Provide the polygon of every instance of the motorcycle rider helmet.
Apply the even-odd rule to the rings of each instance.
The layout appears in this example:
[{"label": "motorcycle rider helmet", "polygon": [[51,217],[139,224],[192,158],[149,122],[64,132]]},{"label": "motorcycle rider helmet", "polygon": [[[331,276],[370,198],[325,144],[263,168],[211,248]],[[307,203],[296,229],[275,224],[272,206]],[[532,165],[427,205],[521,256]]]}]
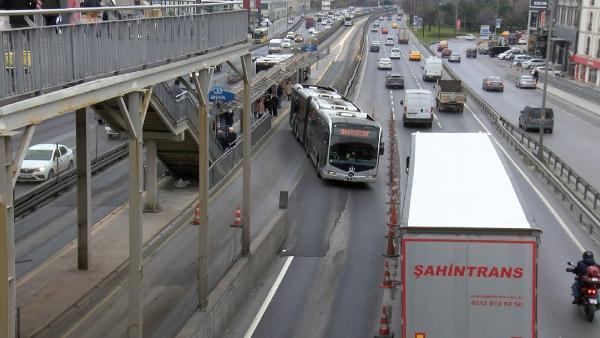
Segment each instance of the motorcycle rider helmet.
[{"label": "motorcycle rider helmet", "polygon": [[587,259],[593,259],[594,257],[594,255],[592,251],[585,251],[584,253],[583,251],[582,257],[584,260]]},{"label": "motorcycle rider helmet", "polygon": [[600,276],[600,270],[598,267],[594,266],[590,266],[589,268],[588,266],[586,273],[587,271],[587,277],[594,278],[594,277],[596,278]]}]

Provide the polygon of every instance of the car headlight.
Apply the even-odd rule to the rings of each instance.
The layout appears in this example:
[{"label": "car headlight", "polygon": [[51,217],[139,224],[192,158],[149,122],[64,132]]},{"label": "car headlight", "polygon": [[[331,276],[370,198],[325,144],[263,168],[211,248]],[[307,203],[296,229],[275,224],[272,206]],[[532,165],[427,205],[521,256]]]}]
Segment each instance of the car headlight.
[{"label": "car headlight", "polygon": [[35,172],[45,171],[47,168],[45,167],[40,167],[36,169]]},{"label": "car headlight", "polygon": [[335,172],[330,170],[326,170],[326,174],[329,175],[335,176],[336,174]]}]

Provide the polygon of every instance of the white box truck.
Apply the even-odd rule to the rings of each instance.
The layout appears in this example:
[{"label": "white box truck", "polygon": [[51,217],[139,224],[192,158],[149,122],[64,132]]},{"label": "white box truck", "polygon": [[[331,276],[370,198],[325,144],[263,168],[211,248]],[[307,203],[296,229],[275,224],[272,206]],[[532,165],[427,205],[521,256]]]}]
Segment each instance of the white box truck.
[{"label": "white box truck", "polygon": [[409,42],[409,28],[405,26],[400,26],[398,30],[397,38],[399,44],[408,44]]},{"label": "white box truck", "polygon": [[428,57],[425,61],[423,68],[423,81],[434,81],[438,80],[442,78],[442,68],[443,70],[442,60],[436,57]]},{"label": "white box truck", "polygon": [[412,137],[412,145],[406,195],[402,213],[400,232],[401,250],[402,316],[402,337],[451,338],[537,338],[537,270],[538,248],[541,231],[530,225],[503,163],[498,155],[489,135],[482,133],[415,133]]}]

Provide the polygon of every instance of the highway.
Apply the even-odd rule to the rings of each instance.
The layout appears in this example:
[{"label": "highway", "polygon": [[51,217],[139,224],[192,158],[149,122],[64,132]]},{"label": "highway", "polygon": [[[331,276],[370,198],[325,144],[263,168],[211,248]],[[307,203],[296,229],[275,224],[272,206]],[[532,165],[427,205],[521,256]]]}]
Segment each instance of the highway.
[{"label": "highway", "polygon": [[[476,59],[464,57],[466,49],[474,46],[475,42],[462,40],[450,40],[449,47],[463,56],[461,63],[449,63],[450,67],[458,73],[468,84],[500,113],[515,125],[518,125],[519,112],[524,106],[541,107],[543,76],[540,76],[540,82],[537,89],[520,89],[515,86],[516,79],[521,73],[522,68],[513,67],[512,62],[491,58],[487,55],[479,55]],[[544,143],[567,163],[580,175],[596,188],[600,188],[600,177],[597,173],[600,166],[600,139],[600,109],[594,112],[589,111],[549,93],[547,99],[547,107],[552,108],[555,116],[555,128],[553,134],[544,134]],[[500,76],[504,79],[505,89],[503,93],[497,92],[486,92],[481,88],[482,78],[488,75]],[[533,131],[529,133],[537,138],[537,132]],[[529,74],[524,70],[524,74]]]},{"label": "highway", "polygon": [[[284,276],[254,332],[252,337],[370,337],[377,332],[383,293],[379,285],[383,275],[388,188],[386,184],[388,152],[380,158],[379,178],[375,184],[347,184],[320,180],[299,143],[292,136],[287,120],[282,120],[267,145],[254,157],[252,207],[269,205],[253,215],[254,235],[269,221],[269,216],[275,211],[279,190],[291,191],[288,218],[289,234],[262,288],[258,288],[248,306],[240,309],[240,325],[229,334],[233,337],[243,335],[257,312],[253,305],[261,303],[285,263]],[[587,323],[578,309],[571,304],[570,288],[572,275],[564,272],[565,262],[578,260],[583,249],[593,250],[600,257],[600,247],[590,241],[566,206],[561,203],[550,188],[516,156],[502,139],[497,137],[497,146],[532,224],[542,229],[539,266],[538,337],[600,337],[600,325]],[[152,337],[171,336],[174,328],[187,318],[196,283],[197,227],[183,227],[144,267],[145,332]],[[17,277],[24,274],[75,237],[75,195],[73,189],[15,223]],[[600,121],[596,116],[550,96],[550,107],[555,108],[556,128],[553,135],[546,134],[548,145],[595,186],[599,167],[597,149]],[[389,56],[390,46],[383,46],[385,35],[369,32],[367,41],[381,40],[382,47],[379,53],[370,53],[366,45],[355,102],[364,112],[375,112],[387,140],[387,126],[391,111],[401,121],[403,90],[387,90],[384,85],[385,71],[376,70],[379,57]],[[498,62],[485,56],[453,66],[474,89],[480,88],[480,77],[491,70],[505,77],[505,93],[483,93],[490,103],[516,123],[516,115],[524,104],[535,105],[539,98],[540,90],[521,90],[512,86],[510,69],[494,68]],[[228,227],[224,229],[213,225],[227,223],[232,215],[215,212],[217,206],[234,205],[242,199],[235,187],[242,184],[239,174],[210,202],[210,289],[214,287],[238,252],[223,252],[225,242],[238,239],[239,232]],[[400,160],[410,153],[410,134],[416,132],[489,132],[494,130],[480,108],[468,102],[464,113],[437,113],[432,129],[406,128],[397,123]],[[94,223],[127,201],[127,162],[123,161],[94,177],[92,196]],[[125,288],[97,308],[99,315],[83,319],[72,332],[72,336],[119,336],[127,327],[127,291]],[[340,57],[330,67],[321,83],[332,84],[349,63],[362,36],[362,27],[367,19],[358,19],[352,28],[343,27],[330,39],[330,51]],[[74,114],[69,114],[38,125],[32,143],[58,142],[74,146]],[[433,84],[421,81],[421,62],[410,62],[406,57],[411,49],[427,52],[412,39],[408,45],[400,45],[403,59],[392,60],[394,70],[405,75],[405,88],[433,89]],[[107,139],[102,127],[95,124],[99,153],[123,141]],[[398,335],[400,331],[400,298],[394,297],[391,328]],[[32,184],[18,185],[21,193]],[[385,20],[381,26],[389,28],[391,21]],[[254,54],[265,53],[264,46]],[[222,81],[223,75],[219,74],[215,81]],[[468,45],[457,41],[456,46]]]},{"label": "highway", "polygon": [[[146,303],[146,321],[144,331],[156,337],[172,336],[191,314],[190,302],[193,302],[196,288],[195,267],[197,248],[197,226],[184,226],[150,258],[144,268],[144,299]],[[255,226],[252,235],[256,236],[270,221],[271,216],[277,209],[278,194],[280,190],[292,191],[300,183],[300,179],[307,173],[317,182],[314,172],[302,152],[288,152],[298,146],[297,142],[290,136],[287,120],[283,120],[267,146],[255,156],[253,171],[253,191],[252,208],[260,207],[261,212],[253,215],[252,221]],[[241,200],[238,189],[241,184],[241,174],[232,178],[232,182],[213,198],[209,209],[210,219],[209,235],[210,277],[209,281],[211,290],[227,271],[231,264],[240,254],[238,245],[228,245],[232,241],[239,242],[239,229],[222,226],[231,222],[232,209],[225,213],[217,211],[225,207],[240,204]],[[126,331],[127,319],[127,288],[114,294],[95,309],[94,314],[68,326],[71,336],[116,336]],[[118,174],[114,173],[112,168],[96,176],[95,181],[101,179],[106,182],[106,197],[112,203],[117,204],[122,197],[124,203],[127,198],[127,171],[126,162],[121,162],[114,167]],[[75,229],[75,225],[66,225],[60,235],[70,239],[69,229]],[[333,37],[344,36],[345,29],[341,28]],[[63,198],[58,198],[54,203],[65,203]],[[74,202],[67,207],[74,212]],[[51,206],[40,210],[56,209]],[[118,277],[115,283],[121,283]],[[47,214],[40,213],[40,218]],[[173,318],[174,312],[179,317]],[[290,104],[286,101],[284,107]],[[265,184],[268,180],[272,184]]]},{"label": "highway", "polygon": [[[365,337],[374,335],[377,331],[383,291],[378,287],[383,275],[383,260],[387,190],[383,174],[374,185],[347,185],[325,182],[317,179],[313,170],[302,177],[297,189],[292,194],[290,212],[294,215],[288,240],[282,248],[286,255],[293,256],[284,276],[252,336],[257,338],[268,337]],[[565,206],[561,204],[550,189],[515,156],[501,138],[497,138],[498,148],[532,224],[542,229],[539,266],[538,337],[596,337],[600,335],[600,325],[587,323],[578,309],[571,304],[570,287],[573,277],[564,270],[567,261],[579,260],[583,247],[600,253],[600,248],[592,243]],[[363,111],[375,111],[381,126],[386,126],[390,110],[395,109],[397,122],[400,118],[403,90],[387,90],[384,86],[385,71],[377,71],[378,58],[388,54],[390,47],[383,47],[379,53],[366,53],[366,65],[359,86],[356,102]],[[403,128],[400,122],[397,126],[401,160],[409,154],[411,132],[487,132],[493,129],[483,113],[476,106],[468,104],[464,113],[437,113],[433,129]],[[421,88],[433,90],[433,84],[421,81],[421,63],[407,61],[406,57],[411,49],[423,50],[413,41],[408,45],[400,45],[405,58],[393,61],[394,71],[405,75],[406,88]],[[268,278],[269,286],[257,291],[257,298],[262,302],[284,262],[281,258],[277,267]],[[396,298],[393,303],[392,330],[399,334],[400,325],[398,315],[401,300]],[[242,310],[241,321],[247,323],[256,315],[256,306],[253,310]],[[369,33],[369,41],[385,39],[378,33]],[[387,153],[380,162],[386,163]],[[383,26],[390,26],[387,20]]]}]

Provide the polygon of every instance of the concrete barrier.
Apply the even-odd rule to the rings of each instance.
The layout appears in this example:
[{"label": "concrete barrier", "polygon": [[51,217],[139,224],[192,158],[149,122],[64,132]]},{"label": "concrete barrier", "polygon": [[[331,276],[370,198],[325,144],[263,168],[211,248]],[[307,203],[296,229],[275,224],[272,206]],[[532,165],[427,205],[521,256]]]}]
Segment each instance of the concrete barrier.
[{"label": "concrete barrier", "polygon": [[286,210],[279,210],[274,216],[272,221],[259,235],[252,243],[251,250],[251,256],[239,258],[209,295],[209,304],[206,311],[197,311],[188,321],[178,334],[178,338],[190,337],[209,338],[221,337],[229,324],[236,314],[241,304],[260,280],[272,261],[275,257],[287,233],[286,220]]}]

